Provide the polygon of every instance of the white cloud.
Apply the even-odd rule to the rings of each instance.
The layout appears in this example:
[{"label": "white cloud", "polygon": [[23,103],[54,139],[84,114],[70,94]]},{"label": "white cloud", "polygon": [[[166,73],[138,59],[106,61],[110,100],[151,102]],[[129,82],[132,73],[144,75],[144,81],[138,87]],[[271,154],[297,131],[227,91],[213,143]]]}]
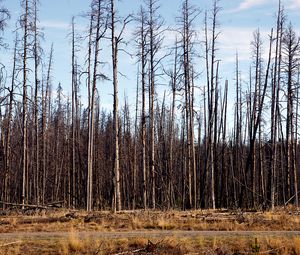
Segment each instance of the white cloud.
[{"label": "white cloud", "polygon": [[293,9],[291,10],[299,9],[300,7],[300,0],[290,0],[287,6],[288,9]]},{"label": "white cloud", "polygon": [[[238,7],[231,10],[228,12],[236,12],[243,11],[256,7],[261,6],[269,2],[273,2],[273,0],[243,0],[239,5]],[[296,0],[294,1],[298,1],[300,0]]]},{"label": "white cloud", "polygon": [[[278,4],[278,0],[243,0],[239,5],[239,6],[235,8],[228,11],[230,13],[231,13],[248,10],[252,8],[258,7],[261,6],[268,4]],[[291,10],[296,10],[300,9],[300,0],[281,0],[282,4],[288,9]]]},{"label": "white cloud", "polygon": [[[226,26],[222,28],[219,40],[219,46],[222,62],[231,63],[235,63],[235,55],[238,51],[239,59],[241,61],[251,61],[251,48],[250,43],[253,39],[253,32],[258,28],[252,27],[234,27]],[[264,29],[260,29],[261,36],[264,43],[263,48],[265,49],[263,57],[267,58],[268,39],[268,35],[270,31]]]},{"label": "white cloud", "polygon": [[41,21],[40,23],[41,27],[45,28],[56,29],[61,29],[65,30],[70,28],[70,23],[64,22],[65,21],[51,20],[44,20],[46,21]]},{"label": "white cloud", "polygon": [[268,0],[244,0],[240,5],[238,8],[240,10],[245,10],[258,6],[262,5],[268,2]]}]

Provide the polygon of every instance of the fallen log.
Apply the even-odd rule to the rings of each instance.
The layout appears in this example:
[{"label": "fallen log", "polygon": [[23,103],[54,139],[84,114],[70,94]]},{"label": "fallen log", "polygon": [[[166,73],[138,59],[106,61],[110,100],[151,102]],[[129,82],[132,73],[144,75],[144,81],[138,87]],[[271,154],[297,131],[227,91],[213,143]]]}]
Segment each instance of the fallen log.
[{"label": "fallen log", "polygon": [[32,205],[28,204],[22,204],[12,203],[0,201],[0,204],[13,206],[20,207],[24,207],[34,209],[45,209],[45,210],[49,208],[49,206]]},{"label": "fallen log", "polygon": [[8,202],[0,201],[0,204],[13,206],[20,207],[24,207],[28,209],[43,209],[45,210],[51,208],[57,208],[62,207],[62,203],[63,205],[64,201],[58,201],[49,203],[45,205],[38,205],[24,204],[12,203]]}]

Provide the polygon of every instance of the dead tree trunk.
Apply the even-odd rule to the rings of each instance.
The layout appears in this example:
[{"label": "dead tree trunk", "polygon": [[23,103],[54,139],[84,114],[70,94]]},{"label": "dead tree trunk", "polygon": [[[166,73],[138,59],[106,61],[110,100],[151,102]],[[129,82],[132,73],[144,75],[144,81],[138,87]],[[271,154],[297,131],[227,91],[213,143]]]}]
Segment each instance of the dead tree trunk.
[{"label": "dead tree trunk", "polygon": [[113,74],[114,100],[113,109],[113,115],[114,123],[113,127],[114,137],[114,212],[120,211],[122,206],[121,202],[120,183],[120,177],[119,154],[119,124],[118,120],[119,116],[118,111],[118,58],[118,45],[120,41],[121,37],[116,37],[115,32],[115,13],[114,0],[111,0],[111,38],[112,52]]},{"label": "dead tree trunk", "polygon": [[24,24],[23,47],[23,94],[23,99],[22,103],[23,107],[23,139],[22,137],[23,143],[23,161],[22,165],[23,169],[22,178],[22,205],[23,203],[22,209],[24,209],[24,207],[25,203],[29,203],[26,197],[26,184],[27,180],[26,177],[28,169],[27,166],[27,155],[28,157],[27,150],[27,141],[27,107],[27,57],[28,41],[27,43],[28,37],[28,19],[29,5],[28,0],[26,0],[25,3]]},{"label": "dead tree trunk", "polygon": [[7,124],[5,138],[6,136],[5,151],[5,162],[4,160],[5,168],[4,184],[3,199],[4,201],[9,202],[10,200],[10,196],[9,191],[11,187],[10,186],[11,166],[11,129],[12,115],[14,96],[15,82],[16,72],[17,52],[18,36],[16,35],[14,51],[13,64],[11,83],[11,87],[9,90],[9,104],[8,109]]},{"label": "dead tree trunk", "polygon": [[34,3],[34,57],[34,63],[35,67],[34,71],[35,77],[35,82],[34,103],[34,112],[35,144],[35,185],[35,199],[38,206],[40,202],[40,180],[39,173],[40,167],[39,152],[39,121],[38,114],[39,116],[38,105],[38,100],[39,84],[40,82],[38,78],[38,71],[40,59],[39,58],[39,49],[37,21],[37,0],[35,0]]},{"label": "dead tree trunk", "polygon": [[75,62],[75,31],[74,16],[72,19],[72,118],[72,168],[72,175],[71,173],[72,178],[72,182],[71,187],[72,192],[71,199],[72,199],[71,206],[73,208],[75,208],[75,193],[76,187],[75,183],[76,165],[76,142],[75,144],[76,138],[76,121],[75,117],[76,115],[75,111],[76,105],[75,98],[76,88],[76,83]]},{"label": "dead tree trunk", "polygon": [[147,57],[147,51],[148,53],[147,44],[147,38],[148,34],[146,30],[146,26],[147,18],[146,11],[141,6],[137,19],[138,24],[139,22],[139,26],[136,32],[138,52],[137,54],[138,56],[141,68],[141,73],[140,77],[141,81],[142,98],[141,121],[141,128],[142,158],[142,194],[143,208],[146,209],[148,205],[147,196],[147,175],[146,152],[146,117],[147,119],[146,112],[146,79]]}]

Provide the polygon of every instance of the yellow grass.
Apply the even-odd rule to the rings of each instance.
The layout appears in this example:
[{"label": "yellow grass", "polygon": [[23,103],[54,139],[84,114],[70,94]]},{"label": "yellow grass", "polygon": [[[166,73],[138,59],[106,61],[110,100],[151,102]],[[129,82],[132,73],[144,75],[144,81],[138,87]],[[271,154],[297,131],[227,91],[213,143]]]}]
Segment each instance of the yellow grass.
[{"label": "yellow grass", "polygon": [[[149,240],[143,237],[133,238],[109,239],[90,239],[79,236],[76,231],[72,231],[68,237],[62,240],[34,241],[17,243],[17,244],[5,247],[1,247],[2,243],[0,245],[0,254],[28,254],[32,255],[39,254],[60,254],[64,255],[71,254],[95,254],[104,255],[113,254],[121,252],[128,252],[128,254],[133,251],[141,250],[146,251],[143,253],[136,254],[144,254],[148,251],[148,254],[179,254],[177,255],[189,254],[253,254],[254,237],[200,237],[191,238],[169,237],[162,239],[153,238],[150,242],[153,247],[152,251],[146,249],[149,247]],[[267,237],[258,237],[258,243],[260,248],[258,254],[280,254],[285,255],[300,254],[300,237],[291,238],[277,237],[273,238]]]},{"label": "yellow grass", "polygon": [[294,238],[293,239],[294,245],[296,253],[299,254],[300,254],[300,237],[296,237]]}]

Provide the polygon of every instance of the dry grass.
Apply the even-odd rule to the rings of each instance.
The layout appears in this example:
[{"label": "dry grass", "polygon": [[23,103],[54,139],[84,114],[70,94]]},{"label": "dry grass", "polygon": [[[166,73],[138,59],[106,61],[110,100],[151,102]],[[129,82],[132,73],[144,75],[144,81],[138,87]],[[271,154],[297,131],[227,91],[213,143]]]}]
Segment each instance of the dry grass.
[{"label": "dry grass", "polygon": [[213,211],[209,210],[185,211],[187,212],[175,211],[162,212],[160,211],[126,211],[115,214],[107,211],[103,212],[96,212],[89,214],[83,211],[70,212],[65,210],[60,210],[29,215],[19,214],[12,214],[0,217],[0,233],[13,232],[62,231],[66,231],[71,227],[77,231],[102,231],[125,230],[155,229],[160,230],[217,230],[230,231],[235,230],[239,231],[252,230],[256,231],[265,230],[273,231],[274,230],[300,230],[300,213],[295,209],[287,211],[282,209],[271,212],[247,212],[220,210]]},{"label": "dry grass", "polygon": [[[145,238],[100,239],[90,239],[85,237],[79,236],[77,232],[71,231],[69,237],[64,240],[52,240],[24,242],[9,246],[3,247],[0,246],[0,254],[29,254],[33,255],[40,254],[60,254],[64,255],[71,254],[96,254],[103,255],[114,254],[122,252],[128,252],[128,253],[139,250],[136,254],[172,254],[176,255],[191,254],[214,254],[218,255],[249,254],[256,254],[253,250],[254,237],[223,237],[219,238],[215,237],[202,237],[190,238],[168,237],[162,240],[158,239],[149,240]],[[295,255],[300,254],[300,238],[296,237],[291,239],[279,237],[274,238],[264,237],[258,237],[259,254],[270,254]]]},{"label": "dry grass", "polygon": [[78,236],[80,235],[72,230],[69,235],[67,239],[63,240],[63,239],[59,241],[59,244],[56,250],[57,250],[59,254],[65,255],[70,254],[92,254],[96,252],[98,247],[100,247],[99,243],[101,242],[98,240],[89,239],[84,237]]}]

